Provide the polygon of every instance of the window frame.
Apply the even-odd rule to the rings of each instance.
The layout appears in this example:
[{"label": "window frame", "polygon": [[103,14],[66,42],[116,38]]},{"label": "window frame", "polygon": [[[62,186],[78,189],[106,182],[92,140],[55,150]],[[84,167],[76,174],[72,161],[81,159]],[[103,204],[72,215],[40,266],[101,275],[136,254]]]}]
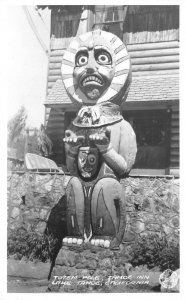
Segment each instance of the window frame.
[{"label": "window frame", "polygon": [[[139,167],[135,165],[134,166],[132,172],[132,173],[137,174],[135,173],[140,174],[142,169],[144,174],[148,173],[149,174],[156,172],[158,174],[160,173],[161,175],[166,173],[166,168],[167,170],[170,166],[170,143],[171,121],[171,116],[170,112],[167,111],[167,109],[160,109],[152,110],[154,109],[148,110],[131,110],[123,111],[123,115],[124,119],[130,123],[133,128],[134,119],[149,119],[156,118],[164,121],[165,136],[163,144],[155,145],[138,145],[138,151],[144,150],[149,151],[154,147],[154,149],[163,148],[166,154],[166,158],[165,165],[162,166],[162,168],[158,167],[156,169],[153,165],[153,167],[148,167],[148,165],[141,166]],[[139,161],[139,165],[142,165],[143,163]]]},{"label": "window frame", "polygon": [[[119,24],[120,28],[120,38],[123,39],[124,28],[125,12],[125,6],[106,6],[105,5],[101,6],[103,8],[98,9],[99,5],[95,5],[94,16],[94,22],[92,27],[93,31],[96,27],[100,28],[98,27],[104,26],[100,29],[103,29],[105,25],[105,28],[108,28],[109,24],[111,26],[117,24]],[[122,11],[122,19],[109,21],[97,22],[96,19],[96,13],[99,12],[103,12],[103,14],[108,11],[108,7],[112,7],[110,8],[116,7],[116,9],[112,11]],[[110,32],[112,33],[113,32],[109,30],[109,32]],[[105,16],[104,18],[106,18],[106,13]]]}]

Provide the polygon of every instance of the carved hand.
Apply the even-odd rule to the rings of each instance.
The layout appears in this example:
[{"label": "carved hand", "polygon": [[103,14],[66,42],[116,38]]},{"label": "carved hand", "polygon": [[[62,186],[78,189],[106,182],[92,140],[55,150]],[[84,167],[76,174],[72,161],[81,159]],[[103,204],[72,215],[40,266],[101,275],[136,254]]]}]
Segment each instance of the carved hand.
[{"label": "carved hand", "polygon": [[75,153],[73,154],[77,154],[78,152],[79,147],[81,146],[84,140],[84,136],[78,136],[73,132],[70,130],[66,130],[65,133],[65,138],[62,140],[70,146],[70,152]]},{"label": "carved hand", "polygon": [[107,151],[110,147],[110,139],[111,129],[108,127],[107,127],[105,132],[100,133],[96,133],[89,136],[89,139],[94,142],[94,143],[101,153],[103,152],[107,152]]}]

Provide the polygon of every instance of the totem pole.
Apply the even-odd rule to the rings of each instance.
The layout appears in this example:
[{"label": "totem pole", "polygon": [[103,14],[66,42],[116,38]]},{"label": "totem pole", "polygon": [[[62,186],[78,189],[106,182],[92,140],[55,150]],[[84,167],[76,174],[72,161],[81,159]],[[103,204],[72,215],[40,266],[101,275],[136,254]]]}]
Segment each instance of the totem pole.
[{"label": "totem pole", "polygon": [[123,101],[125,101],[128,93],[131,80],[131,71],[129,55],[123,42],[116,36],[108,32],[97,30],[78,36],[71,42],[63,57],[62,64],[62,76],[63,82],[68,94],[75,105],[79,105],[79,110],[76,117],[70,126],[66,131],[64,140],[65,144],[67,168],[72,176],[68,184],[66,193],[67,199],[67,224],[68,236],[63,239],[63,244],[75,244],[90,243],[95,246],[117,249],[122,241],[125,230],[126,223],[124,190],[120,183],[120,179],[127,176],[131,169],[134,163],[137,149],[135,133],[129,123],[125,120],[121,114],[120,107]]}]

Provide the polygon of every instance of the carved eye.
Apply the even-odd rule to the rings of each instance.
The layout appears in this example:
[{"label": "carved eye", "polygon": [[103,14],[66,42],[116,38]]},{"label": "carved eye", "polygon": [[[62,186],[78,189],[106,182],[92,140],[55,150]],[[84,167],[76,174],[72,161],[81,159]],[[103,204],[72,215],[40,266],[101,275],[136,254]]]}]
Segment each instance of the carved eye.
[{"label": "carved eye", "polygon": [[101,50],[97,51],[97,52],[95,56],[96,60],[99,64],[106,65],[111,64],[112,62],[111,55],[105,50]]},{"label": "carved eye", "polygon": [[96,157],[92,154],[91,153],[88,157],[88,161],[90,165],[94,165],[96,161]]},{"label": "carved eye", "polygon": [[83,66],[87,64],[88,60],[88,54],[85,52],[81,52],[83,53],[78,54],[76,58],[76,66]]}]

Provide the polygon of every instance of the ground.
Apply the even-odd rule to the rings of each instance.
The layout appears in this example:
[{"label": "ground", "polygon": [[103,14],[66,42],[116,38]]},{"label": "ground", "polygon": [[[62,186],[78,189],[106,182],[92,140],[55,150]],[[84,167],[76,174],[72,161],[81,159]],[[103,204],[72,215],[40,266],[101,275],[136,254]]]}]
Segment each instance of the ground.
[{"label": "ground", "polygon": [[[46,292],[48,284],[47,278],[50,265],[49,261],[45,263],[38,262],[34,262],[22,260],[19,261],[9,257],[8,262],[8,272],[7,289],[8,293],[42,293]],[[149,277],[149,284],[139,285],[131,285],[130,287],[125,285],[116,286],[112,286],[109,290],[110,293],[114,292],[119,293],[143,293],[160,292],[159,281],[159,277],[161,272],[155,270],[151,271],[146,269],[146,267],[136,267],[128,274],[132,275],[133,280],[137,280],[138,276],[143,274]],[[144,272],[141,270],[146,270]]]}]

